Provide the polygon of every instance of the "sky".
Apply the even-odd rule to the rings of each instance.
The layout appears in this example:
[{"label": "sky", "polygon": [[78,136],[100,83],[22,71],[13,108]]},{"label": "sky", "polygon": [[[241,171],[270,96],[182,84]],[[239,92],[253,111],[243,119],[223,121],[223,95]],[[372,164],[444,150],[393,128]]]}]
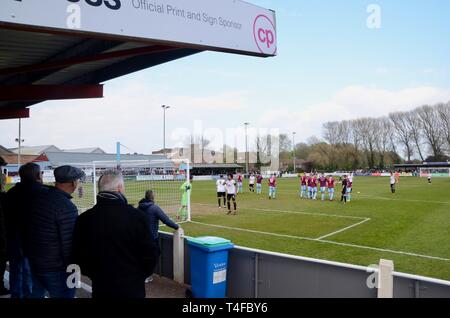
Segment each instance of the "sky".
[{"label": "sky", "polygon": [[[63,149],[97,146],[114,153],[117,140],[126,146],[124,152],[148,153],[163,147],[163,125],[161,105],[166,104],[173,107],[167,111],[167,147],[178,146],[180,132],[191,131],[200,124],[205,129],[218,129],[224,132],[230,128],[242,128],[245,122],[249,122],[252,129],[277,129],[282,133],[290,134],[295,131],[297,142],[305,141],[311,136],[321,137],[323,122],[352,119],[364,116],[383,116],[393,111],[412,109],[421,105],[450,101],[450,0],[375,0],[369,1],[301,0],[248,0],[252,3],[275,10],[277,14],[278,56],[271,58],[261,58],[213,52],[205,52],[106,82],[104,99],[47,102],[31,107],[31,118],[22,120],[22,135],[25,140],[24,146],[53,144]],[[15,148],[18,128],[18,120],[0,121],[0,145]],[[381,28],[368,28],[367,21],[370,14],[366,11],[371,3],[381,7]]]}]

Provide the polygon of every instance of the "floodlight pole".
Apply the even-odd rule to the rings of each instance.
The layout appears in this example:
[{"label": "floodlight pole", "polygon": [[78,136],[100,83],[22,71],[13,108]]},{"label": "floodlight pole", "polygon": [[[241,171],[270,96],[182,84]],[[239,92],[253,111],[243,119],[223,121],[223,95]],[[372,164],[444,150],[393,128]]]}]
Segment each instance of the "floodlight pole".
[{"label": "floodlight pole", "polygon": [[245,124],[244,122],[245,128],[245,153],[246,171],[247,176],[249,172],[249,161],[248,144],[248,126],[251,124],[247,122]]},{"label": "floodlight pole", "polygon": [[19,137],[14,141],[18,142],[18,153],[17,168],[19,171],[21,164],[21,146],[24,141],[21,136],[21,118],[19,118]]},{"label": "floodlight pole", "polygon": [[170,108],[170,106],[164,105],[160,106],[163,108],[163,153],[166,158],[166,110]]}]

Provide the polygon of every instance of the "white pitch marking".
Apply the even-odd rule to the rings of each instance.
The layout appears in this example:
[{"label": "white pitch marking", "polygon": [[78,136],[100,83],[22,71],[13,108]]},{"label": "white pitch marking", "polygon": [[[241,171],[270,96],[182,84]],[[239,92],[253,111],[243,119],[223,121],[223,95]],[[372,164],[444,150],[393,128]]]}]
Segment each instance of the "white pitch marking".
[{"label": "white pitch marking", "polygon": [[[259,211],[272,212],[284,213],[289,214],[295,214],[306,215],[319,216],[330,217],[339,218],[356,219],[361,220],[365,220],[368,218],[364,217],[350,216],[338,215],[319,213],[315,213],[298,211],[280,210],[264,209],[256,208],[244,207],[240,207],[243,209]],[[195,203],[195,205],[206,206],[208,206],[213,207],[214,205],[209,204],[205,204]]]},{"label": "white pitch marking", "polygon": [[310,241],[314,242],[350,247],[364,249],[373,250],[381,252],[391,253],[396,254],[429,259],[438,260],[448,262],[450,262],[450,259],[439,257],[424,255],[413,253],[380,248],[358,245],[346,243],[337,242],[328,240],[321,240],[310,238],[279,234],[239,228],[216,225],[205,223],[191,221],[190,223],[213,227],[245,232],[267,235],[281,237],[290,238],[300,240]]},{"label": "white pitch marking", "polygon": [[355,227],[365,223],[371,220],[372,219],[368,218],[364,220],[355,224],[348,226],[344,228],[331,233],[317,238],[317,240],[321,240],[328,237],[338,234]]}]

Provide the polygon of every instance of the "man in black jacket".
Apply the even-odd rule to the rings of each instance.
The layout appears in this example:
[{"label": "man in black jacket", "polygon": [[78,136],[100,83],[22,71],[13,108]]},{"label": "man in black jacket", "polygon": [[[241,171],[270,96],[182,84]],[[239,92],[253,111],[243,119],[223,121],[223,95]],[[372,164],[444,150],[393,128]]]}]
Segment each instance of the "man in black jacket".
[{"label": "man in black jacket", "polygon": [[151,234],[155,244],[159,244],[159,221],[163,222],[167,226],[175,230],[179,230],[179,225],[172,221],[164,212],[159,206],[154,203],[155,201],[154,194],[152,190],[148,190],[145,194],[145,198],[139,202],[139,209],[145,213],[149,221]]},{"label": "man in black jacket", "polygon": [[124,181],[121,173],[115,169],[104,173],[98,181],[99,191],[96,205],[91,209],[80,215],[76,223],[74,238],[73,262],[80,266],[81,272],[92,280],[92,286],[93,290],[92,297],[97,298],[145,298],[145,279],[152,274],[158,256],[158,250],[154,243],[149,229],[150,225],[144,212],[134,208],[128,204],[124,194]]},{"label": "man in black jacket", "polygon": [[[6,267],[6,235],[4,223],[4,219],[2,207],[1,202],[2,201],[0,198],[0,296],[8,295],[9,291],[5,288],[4,283],[4,279],[3,279]],[[4,193],[0,193],[0,197],[2,197]]]},{"label": "man in black jacket", "polygon": [[43,188],[41,171],[40,166],[34,163],[28,163],[20,167],[19,172],[21,181],[7,192],[4,206],[8,247],[7,248],[7,253],[9,261],[9,278],[11,294],[11,298],[27,298],[31,296],[32,284],[31,273],[28,260],[25,256],[24,251],[24,247],[26,223],[27,216],[31,209],[30,200],[33,196]]},{"label": "man in black jacket", "polygon": [[6,162],[0,155],[0,296],[8,295],[9,291],[5,288],[3,279],[6,267],[6,263],[7,259],[6,254],[6,236],[5,223],[4,216],[2,208],[2,204],[4,200],[4,187],[6,186],[4,183],[5,177],[2,172],[3,171],[2,166],[6,166]]},{"label": "man in black jacket", "polygon": [[46,291],[51,298],[74,298],[76,289],[69,288],[67,282],[68,275],[66,271],[71,259],[73,232],[78,213],[76,206],[71,202],[72,196],[78,185],[78,180],[85,176],[81,170],[70,166],[62,166],[54,170],[55,182],[55,187],[43,188],[32,196],[30,213],[27,219],[27,229],[25,251],[26,255],[29,259],[32,275],[33,289],[32,298],[43,298]]}]

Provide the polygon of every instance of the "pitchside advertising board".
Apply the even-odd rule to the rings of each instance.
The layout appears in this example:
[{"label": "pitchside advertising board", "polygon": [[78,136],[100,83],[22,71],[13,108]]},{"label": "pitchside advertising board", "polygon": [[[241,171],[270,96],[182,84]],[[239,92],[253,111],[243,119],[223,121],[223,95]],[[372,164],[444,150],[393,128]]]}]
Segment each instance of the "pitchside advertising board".
[{"label": "pitchside advertising board", "polygon": [[264,56],[274,56],[277,52],[276,18],[275,12],[238,0],[55,0],[0,0],[0,23],[23,25],[66,31],[88,32],[129,39],[136,38],[154,41],[160,41],[174,44],[240,53]]}]

